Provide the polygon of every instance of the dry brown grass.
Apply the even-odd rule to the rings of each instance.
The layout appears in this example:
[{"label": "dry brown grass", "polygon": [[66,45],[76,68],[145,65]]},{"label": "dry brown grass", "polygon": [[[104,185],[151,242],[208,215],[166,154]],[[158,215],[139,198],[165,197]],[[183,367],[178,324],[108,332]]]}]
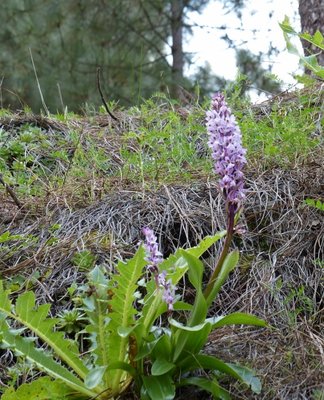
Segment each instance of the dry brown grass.
[{"label": "dry brown grass", "polygon": [[[323,322],[323,269],[313,261],[324,259],[323,212],[303,205],[305,197],[318,197],[321,192],[321,169],[311,166],[293,171],[270,171],[262,175],[252,172],[247,174],[248,195],[241,221],[247,231],[243,236],[236,238],[236,244],[241,250],[241,264],[227,283],[214,306],[214,313],[219,314],[234,311],[251,312],[267,320],[272,327],[268,329],[216,331],[211,337],[207,347],[209,351],[228,359],[246,362],[258,371],[264,383],[263,395],[254,397],[240,388],[233,388],[237,393],[237,399],[310,399],[313,388],[319,388],[323,380],[323,338],[320,333]],[[54,207],[50,198],[42,216],[27,216],[16,224],[14,218],[6,227],[13,233],[28,233],[38,237],[38,243],[15,253],[5,266],[1,266],[2,275],[8,278],[19,273],[26,277],[37,267],[42,278],[35,280],[34,285],[40,301],[51,301],[58,310],[68,299],[66,290],[73,282],[82,280],[83,276],[71,263],[74,253],[87,248],[97,255],[97,261],[111,267],[116,259],[131,256],[140,239],[141,226],[150,225],[157,234],[165,255],[180,246],[193,246],[204,236],[223,228],[225,220],[223,202],[212,181],[188,187],[163,187],[157,193],[131,189],[114,192],[101,201],[84,208],[73,211],[59,203]],[[57,223],[61,226],[56,233],[59,242],[51,246],[45,245],[49,237],[47,228]],[[217,248],[206,256],[207,269],[213,265]],[[302,287],[304,296],[291,294]]]}]

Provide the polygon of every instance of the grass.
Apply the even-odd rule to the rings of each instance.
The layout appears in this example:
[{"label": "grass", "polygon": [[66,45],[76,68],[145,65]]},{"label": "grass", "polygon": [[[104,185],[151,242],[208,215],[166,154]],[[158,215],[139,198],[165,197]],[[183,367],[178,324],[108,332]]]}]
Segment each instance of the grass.
[{"label": "grass", "polygon": [[240,121],[245,140],[249,153],[249,157],[257,162],[262,156],[265,167],[274,167],[278,166],[284,168],[290,167],[293,164],[299,163],[315,151],[321,142],[321,138],[315,134],[317,128],[314,122],[320,110],[309,106],[301,109],[295,109],[291,105],[272,110],[261,119],[254,116],[244,116]]},{"label": "grass", "polygon": [[[51,130],[47,131],[41,126],[37,126],[31,117],[19,126],[1,128],[0,170],[6,183],[17,187],[17,191],[23,195],[41,195],[49,191],[60,189],[75,182],[76,186],[82,186],[86,181],[90,187],[88,193],[81,192],[80,196],[88,196],[90,201],[94,200],[95,191],[99,191],[102,195],[113,183],[133,185],[141,184],[143,188],[156,188],[164,184],[172,184],[179,182],[190,184],[211,175],[211,162],[208,156],[207,139],[204,124],[204,113],[207,106],[194,105],[187,108],[181,108],[162,98],[148,100],[139,107],[120,112],[119,116],[120,126],[96,126],[98,122],[95,117],[76,118],[67,114],[62,120],[62,115],[52,116],[46,119]],[[318,132],[319,128],[320,98],[301,95],[298,99],[298,107],[295,103],[279,101],[267,106],[254,109],[246,102],[236,105],[235,113],[241,127],[250,165],[259,164],[260,158],[264,169],[277,167],[288,168],[292,165],[300,164],[319,148],[323,139]],[[4,119],[13,118],[5,112]]]},{"label": "grass", "polygon": [[[207,142],[204,115],[209,104],[194,104],[183,107],[162,96],[157,96],[136,107],[125,110],[114,110],[118,123],[101,113],[52,115],[48,117],[36,116],[30,113],[14,114],[6,110],[0,110],[0,172],[5,183],[11,187],[24,206],[19,211],[3,186],[1,193],[0,258],[0,276],[16,292],[32,287],[36,289],[39,302],[53,301],[53,314],[59,315],[71,304],[67,288],[81,282],[86,271],[96,262],[111,265],[114,260],[132,255],[139,239],[139,229],[146,223],[155,228],[166,254],[178,245],[185,246],[191,244],[198,238],[224,226],[221,197],[217,193]],[[322,231],[323,213],[315,201],[323,201],[321,185],[323,153],[323,94],[319,86],[299,92],[283,94],[256,107],[233,96],[229,101],[240,125],[248,155],[247,178],[248,194],[242,221],[248,232],[236,242],[242,250],[241,267],[224,289],[220,303],[215,305],[215,312],[242,311],[256,313],[270,322],[272,329],[260,332],[239,333],[229,330],[210,342],[211,351],[249,364],[262,373],[265,391],[258,399],[320,399],[324,390],[321,385],[323,373],[320,367],[323,345],[320,335],[323,307],[322,294],[324,245]],[[29,380],[37,372],[5,351],[0,352],[0,380],[6,384],[20,384],[22,378]],[[244,389],[228,384],[237,399],[251,399]],[[212,266],[214,254],[209,254],[204,261]],[[314,206],[305,204],[306,199],[314,199]]]}]

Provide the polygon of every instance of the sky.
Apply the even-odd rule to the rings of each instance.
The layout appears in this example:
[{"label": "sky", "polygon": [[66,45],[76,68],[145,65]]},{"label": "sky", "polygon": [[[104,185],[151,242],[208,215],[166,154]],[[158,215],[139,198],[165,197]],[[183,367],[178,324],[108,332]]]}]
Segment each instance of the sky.
[{"label": "sky", "polygon": [[[273,55],[270,59],[266,54],[262,57],[264,68],[271,64],[273,73],[285,83],[281,86],[285,89],[296,82],[292,75],[298,72],[298,57],[292,55],[287,52],[283,35],[278,23],[283,21],[286,14],[289,18],[291,23],[295,30],[300,31],[300,24],[298,12],[298,0],[245,0],[246,6],[242,11],[242,20],[238,19],[235,13],[224,9],[222,0],[210,0],[208,5],[201,14],[193,13],[189,14],[189,23],[196,25],[193,30],[193,35],[188,37],[184,46],[185,51],[194,53],[193,59],[194,63],[185,73],[189,75],[194,73],[197,66],[204,65],[206,60],[210,65],[214,74],[234,81],[238,71],[235,62],[235,51],[228,48],[228,44],[219,38],[225,33],[243,49],[248,49],[257,54],[268,51],[270,43],[279,50],[279,54]],[[216,28],[223,25],[227,26],[225,31]],[[272,19],[268,15],[272,13]]]}]

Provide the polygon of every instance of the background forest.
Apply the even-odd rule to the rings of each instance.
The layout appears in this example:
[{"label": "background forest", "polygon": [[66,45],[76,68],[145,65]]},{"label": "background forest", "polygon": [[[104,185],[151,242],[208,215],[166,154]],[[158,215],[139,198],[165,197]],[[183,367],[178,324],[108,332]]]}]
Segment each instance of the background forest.
[{"label": "background forest", "polygon": [[[170,93],[172,97],[183,97],[185,89],[190,92],[198,84],[202,94],[226,88],[226,81],[221,77],[216,77],[208,67],[201,67],[191,78],[184,76],[185,66],[191,64],[192,56],[183,52],[183,40],[190,37],[192,27],[188,17],[193,11],[202,12],[210,1],[206,0],[173,1],[167,0],[148,1],[144,0],[109,0],[52,1],[16,0],[3,3],[0,12],[3,28],[0,33],[1,67],[1,101],[3,107],[22,108],[27,106],[38,112],[43,106],[39,90],[43,92],[46,105],[52,112],[61,111],[67,106],[69,110],[80,110],[86,103],[94,105],[101,104],[96,83],[97,67],[102,69],[102,85],[108,99],[124,105],[136,104],[143,98],[147,98],[156,92]],[[278,82],[270,79],[261,65],[261,54],[251,54],[247,47],[236,48],[238,67],[254,87],[275,93],[279,88]],[[312,34],[323,27],[323,11],[319,0],[301,1],[299,8],[303,30]],[[223,2],[228,11],[235,14],[238,19],[245,4],[243,0],[232,1],[228,0]],[[219,28],[219,40],[225,40],[230,48],[235,46],[224,26]],[[308,51],[307,42],[304,49]]]}]

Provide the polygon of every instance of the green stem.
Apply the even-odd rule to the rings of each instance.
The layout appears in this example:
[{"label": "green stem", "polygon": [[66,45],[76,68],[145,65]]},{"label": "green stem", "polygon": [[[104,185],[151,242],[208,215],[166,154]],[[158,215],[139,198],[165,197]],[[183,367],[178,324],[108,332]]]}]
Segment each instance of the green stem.
[{"label": "green stem", "polygon": [[229,250],[230,244],[232,240],[234,228],[235,212],[236,205],[229,202],[228,210],[227,233],[223,248],[216,265],[211,276],[210,277],[204,292],[204,297],[207,299],[211,292],[213,288],[215,282],[220,273],[225,259],[227,255]]},{"label": "green stem", "polygon": [[[96,305],[98,316],[98,344],[97,344],[100,349],[102,353],[103,366],[104,365],[108,365],[109,363],[108,359],[106,346],[105,327],[105,320],[104,322],[105,313],[103,309],[102,311],[102,305],[99,299],[97,297],[96,301]],[[109,386],[109,380],[107,372],[104,376],[105,386],[107,389]]]},{"label": "green stem", "polygon": [[156,317],[156,313],[161,303],[161,300],[162,294],[160,290],[156,290],[156,292],[154,292],[155,297],[145,317],[143,325],[144,325],[144,335],[146,336],[149,332],[154,322]]}]

